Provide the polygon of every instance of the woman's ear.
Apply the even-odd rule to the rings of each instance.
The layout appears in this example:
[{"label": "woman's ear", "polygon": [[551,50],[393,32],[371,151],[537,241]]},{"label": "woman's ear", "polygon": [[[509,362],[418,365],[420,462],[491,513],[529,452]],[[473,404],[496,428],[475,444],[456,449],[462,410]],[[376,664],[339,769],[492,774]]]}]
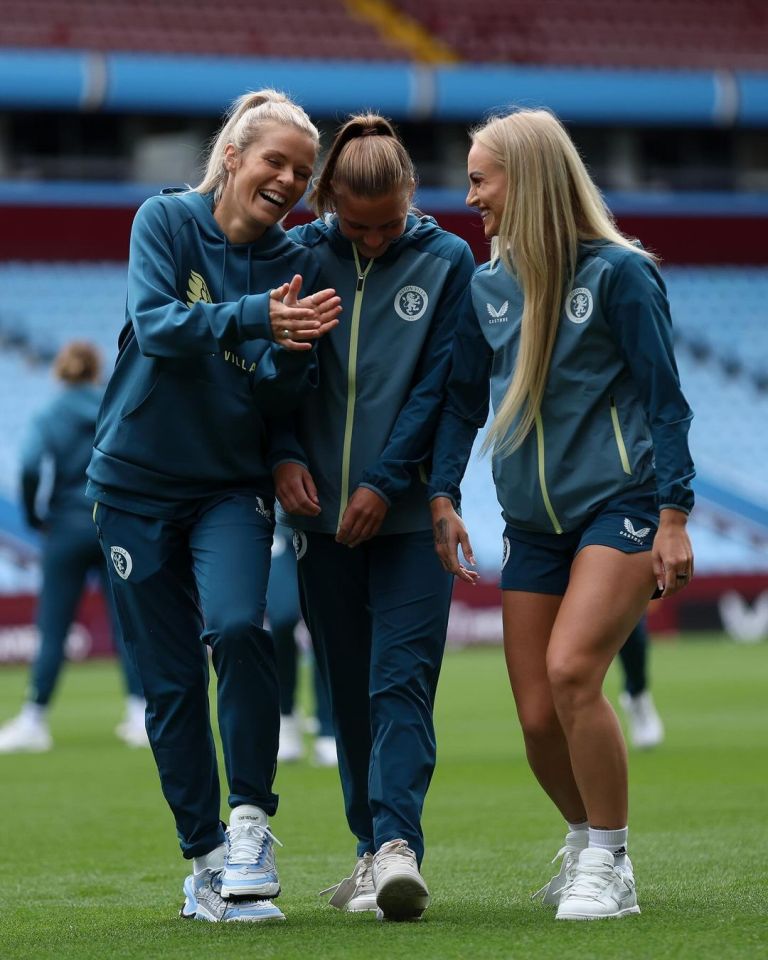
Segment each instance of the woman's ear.
[{"label": "woman's ear", "polygon": [[239,157],[239,153],[234,145],[230,143],[226,145],[224,156],[224,167],[229,174],[233,173],[237,166]]}]

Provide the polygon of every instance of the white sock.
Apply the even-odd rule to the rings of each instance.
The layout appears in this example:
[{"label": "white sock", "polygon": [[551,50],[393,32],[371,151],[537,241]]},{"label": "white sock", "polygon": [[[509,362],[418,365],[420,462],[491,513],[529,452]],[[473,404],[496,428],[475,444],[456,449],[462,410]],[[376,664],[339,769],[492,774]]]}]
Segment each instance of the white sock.
[{"label": "white sock", "polygon": [[129,695],[126,700],[126,713],[127,719],[131,722],[144,724],[146,705],[146,701],[141,697],[133,695]]},{"label": "white sock", "polygon": [[573,847],[580,849],[588,847],[588,833],[589,825],[587,820],[577,823],[573,823],[566,821],[568,826],[568,832],[565,839],[566,846]]},{"label": "white sock", "polygon": [[250,820],[261,826],[268,826],[268,817],[264,810],[255,805],[243,804],[233,808],[230,817],[230,826],[233,826],[239,822],[245,820]]},{"label": "white sock", "polygon": [[48,709],[47,705],[41,705],[31,701],[24,703],[20,712],[19,716],[30,723],[37,725],[45,725],[47,722],[47,713]]},{"label": "white sock", "polygon": [[193,858],[193,870],[194,874],[198,874],[205,870],[221,870],[224,866],[224,862],[227,849],[227,845],[222,843],[204,856]]},{"label": "white sock", "polygon": [[589,827],[589,847],[598,848],[608,850],[613,854],[616,866],[620,866],[624,865],[627,849],[628,827],[614,830],[600,830]]}]

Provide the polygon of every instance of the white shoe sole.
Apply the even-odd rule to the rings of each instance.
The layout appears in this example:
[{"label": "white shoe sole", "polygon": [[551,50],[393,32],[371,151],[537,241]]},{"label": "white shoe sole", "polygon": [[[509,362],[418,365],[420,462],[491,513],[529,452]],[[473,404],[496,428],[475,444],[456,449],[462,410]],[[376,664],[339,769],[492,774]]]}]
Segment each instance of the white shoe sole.
[{"label": "white shoe sole", "polygon": [[615,913],[598,915],[596,914],[581,914],[575,913],[563,914],[557,913],[556,920],[587,921],[609,919],[619,919],[626,916],[640,914],[640,909],[638,905],[626,908]]},{"label": "white shoe sole", "polygon": [[378,887],[376,893],[377,914],[381,914],[380,919],[401,921],[419,919],[429,904],[430,896],[421,878],[405,875],[392,877]]}]

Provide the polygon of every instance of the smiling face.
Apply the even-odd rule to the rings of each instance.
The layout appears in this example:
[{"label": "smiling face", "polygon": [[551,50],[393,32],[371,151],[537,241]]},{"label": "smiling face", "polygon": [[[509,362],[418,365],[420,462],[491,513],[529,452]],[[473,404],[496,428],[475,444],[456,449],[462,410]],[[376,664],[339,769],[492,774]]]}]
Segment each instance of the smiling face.
[{"label": "smiling face", "polygon": [[488,149],[476,141],[470,149],[468,156],[468,175],[470,186],[466,201],[467,205],[478,210],[482,219],[485,236],[490,238],[498,235],[502,216],[507,199],[507,176],[503,168]]},{"label": "smiling face", "polygon": [[259,138],[240,152],[230,143],[225,150],[225,163],[228,175],[220,200],[214,212],[215,218],[231,242],[238,243],[251,242],[284,217],[300,199],[308,186],[316,156],[315,144],[308,135],[295,127],[273,123],[265,126]]},{"label": "smiling face", "polygon": [[341,187],[334,191],[334,204],[338,220],[339,229],[343,236],[354,244],[361,255],[370,259],[380,256],[387,250],[391,243],[403,234],[413,192],[412,188],[405,191],[400,188],[379,197],[370,198],[357,196],[345,188]]}]

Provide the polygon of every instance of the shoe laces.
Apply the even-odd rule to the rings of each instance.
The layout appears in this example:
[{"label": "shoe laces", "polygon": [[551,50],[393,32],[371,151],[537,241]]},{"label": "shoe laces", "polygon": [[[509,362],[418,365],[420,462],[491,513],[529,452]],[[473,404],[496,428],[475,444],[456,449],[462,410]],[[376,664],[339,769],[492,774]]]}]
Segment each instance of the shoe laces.
[{"label": "shoe laces", "polygon": [[579,862],[578,868],[574,870],[572,876],[563,888],[563,897],[568,896],[583,898],[597,899],[605,892],[607,888],[617,877],[617,872],[613,864],[601,863],[590,863],[586,864]]},{"label": "shoe laces", "polygon": [[382,868],[399,860],[404,857],[412,862],[416,867],[416,855],[410,848],[406,840],[396,839],[383,844],[375,855],[377,867]]},{"label": "shoe laces", "polygon": [[262,825],[246,821],[239,823],[234,827],[230,826],[228,833],[229,839],[229,849],[227,857],[230,863],[253,863],[260,864],[270,855],[273,841],[282,847],[283,845],[266,825]]},{"label": "shoe laces", "polygon": [[573,880],[576,864],[577,866],[580,848],[567,844],[560,848],[551,861],[552,865],[562,858],[565,858],[559,872],[539,889],[530,895],[530,900],[543,899],[552,884],[560,875],[564,866],[565,878],[564,888]]},{"label": "shoe laces", "polygon": [[[331,905],[341,908],[354,898],[360,895],[375,893],[372,870],[372,854],[367,854],[359,858],[351,875],[338,883],[319,892],[318,896],[332,895],[330,901]],[[340,891],[340,897],[335,895]]]}]

